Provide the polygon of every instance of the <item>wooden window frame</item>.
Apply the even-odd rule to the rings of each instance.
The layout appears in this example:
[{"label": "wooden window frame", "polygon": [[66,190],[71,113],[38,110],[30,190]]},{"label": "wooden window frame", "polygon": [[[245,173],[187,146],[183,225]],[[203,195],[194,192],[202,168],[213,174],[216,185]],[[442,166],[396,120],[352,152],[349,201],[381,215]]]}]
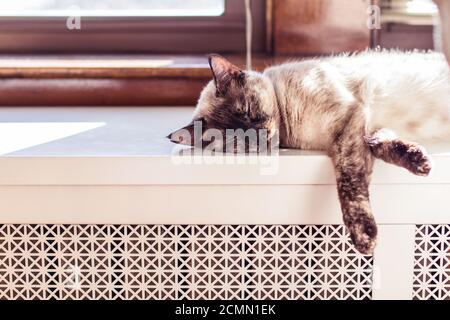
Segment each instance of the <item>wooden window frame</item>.
[{"label": "wooden window frame", "polygon": [[[410,50],[417,49],[428,50],[434,48],[433,37],[434,28],[433,23],[435,18],[431,15],[427,14],[420,14],[402,15],[401,13],[393,14],[382,9],[381,25],[381,29],[374,32],[374,44],[379,45],[384,48],[401,48],[405,50]],[[377,0],[377,3],[383,7],[382,0]]]},{"label": "wooden window frame", "polygon": [[[214,52],[241,53],[245,51],[245,5],[243,0],[225,0],[225,10],[223,15],[211,17],[82,17],[81,24],[81,30],[69,30],[66,26],[67,17],[0,17],[0,53],[138,53],[199,53]],[[253,24],[253,48],[256,53],[265,50],[265,0],[252,0]]]}]

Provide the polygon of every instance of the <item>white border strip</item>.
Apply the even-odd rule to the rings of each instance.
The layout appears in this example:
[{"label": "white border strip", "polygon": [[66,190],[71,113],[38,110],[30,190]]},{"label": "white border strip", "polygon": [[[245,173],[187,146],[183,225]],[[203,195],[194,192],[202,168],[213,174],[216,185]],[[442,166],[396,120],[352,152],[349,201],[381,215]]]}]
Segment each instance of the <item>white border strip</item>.
[{"label": "white border strip", "polygon": [[[8,186],[0,187],[0,223],[123,224],[342,224],[342,216],[335,185],[282,185],[276,186],[264,185],[192,186],[181,185],[179,186]],[[450,185],[373,185],[371,189],[371,200],[374,214],[378,224],[450,224],[450,201],[447,200],[450,193]]]},{"label": "white border strip", "polygon": [[414,257],[415,233],[415,225],[389,225],[379,226],[378,243],[374,253],[374,262],[373,266],[374,270],[372,300],[411,300],[413,296]]},{"label": "white border strip", "polygon": [[[264,163],[257,157],[253,157],[254,163],[250,163],[250,157],[239,156],[243,164],[239,164],[231,158],[232,164],[175,164],[170,156],[102,157],[0,157],[0,185],[6,186],[11,185],[324,185],[335,184],[335,178],[331,160],[326,155],[297,155],[295,156],[281,156],[270,159],[266,158]],[[401,168],[378,161],[375,166],[372,184],[450,184],[450,156],[434,156],[435,168],[430,177],[417,177]],[[264,170],[273,166],[274,174],[264,174]]]}]

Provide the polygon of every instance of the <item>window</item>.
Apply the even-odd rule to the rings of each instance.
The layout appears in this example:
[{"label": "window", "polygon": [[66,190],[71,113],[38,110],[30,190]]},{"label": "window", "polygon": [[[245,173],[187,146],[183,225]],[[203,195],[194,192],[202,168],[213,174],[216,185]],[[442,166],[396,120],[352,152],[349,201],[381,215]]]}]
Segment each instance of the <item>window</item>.
[{"label": "window", "polygon": [[[81,0],[0,0],[0,53],[47,53],[58,52],[125,53],[141,52],[164,53],[198,53],[215,52],[240,53],[245,51],[245,5],[243,0]],[[254,41],[253,46],[255,52],[264,50],[265,0],[252,0]],[[78,19],[79,23],[68,26],[68,19]]]},{"label": "window", "polygon": [[383,22],[388,23],[401,23],[413,25],[429,25],[433,24],[433,16],[437,15],[438,11],[436,6],[432,0],[382,0],[382,7],[383,11],[382,18]]},{"label": "window", "polygon": [[52,0],[20,0],[10,1],[4,0],[0,2],[0,15],[5,16],[71,16],[75,15],[88,16],[185,16],[221,16],[224,12],[224,0],[131,0],[126,1],[118,0],[60,0],[56,1]]},{"label": "window", "polygon": [[386,48],[415,49],[434,49],[434,29],[433,25],[438,21],[437,16],[438,12],[437,8],[432,0],[381,0],[382,13],[381,17],[382,25],[382,29],[376,33],[376,44]]}]

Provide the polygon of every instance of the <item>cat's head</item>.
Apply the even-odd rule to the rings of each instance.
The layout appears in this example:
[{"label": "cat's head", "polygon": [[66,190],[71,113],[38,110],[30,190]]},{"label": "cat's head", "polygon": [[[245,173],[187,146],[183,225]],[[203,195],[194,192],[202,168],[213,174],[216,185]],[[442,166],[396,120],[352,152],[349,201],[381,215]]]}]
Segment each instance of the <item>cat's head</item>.
[{"label": "cat's head", "polygon": [[[239,151],[244,147],[246,151],[255,149],[262,140],[251,141],[254,136],[250,131],[257,133],[258,137],[266,132],[269,141],[275,133],[279,122],[279,116],[274,89],[270,80],[261,73],[242,70],[219,55],[213,54],[209,56],[209,64],[214,77],[202,91],[191,122],[186,126],[172,133],[168,137],[171,141],[180,144],[205,147],[209,147],[215,150],[225,150],[225,145],[232,143],[234,152]],[[232,131],[246,133],[244,141],[238,141],[239,135],[235,134],[236,140],[230,135]],[[221,133],[222,139],[217,138]],[[223,145],[222,149],[219,144]]]}]

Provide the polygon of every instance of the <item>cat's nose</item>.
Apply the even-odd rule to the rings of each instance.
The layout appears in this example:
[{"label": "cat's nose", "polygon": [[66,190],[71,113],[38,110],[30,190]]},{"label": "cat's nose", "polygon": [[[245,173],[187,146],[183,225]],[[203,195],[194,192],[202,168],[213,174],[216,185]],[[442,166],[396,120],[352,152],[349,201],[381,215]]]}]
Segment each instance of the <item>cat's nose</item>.
[{"label": "cat's nose", "polygon": [[174,132],[173,132],[166,136],[171,142],[178,144],[180,144],[192,146],[192,142],[193,138],[188,130],[182,129],[181,129]]},{"label": "cat's nose", "polygon": [[172,142],[179,144],[187,145],[192,146],[194,145],[194,122],[192,122],[186,126],[179,129],[169,134],[167,137]]}]

